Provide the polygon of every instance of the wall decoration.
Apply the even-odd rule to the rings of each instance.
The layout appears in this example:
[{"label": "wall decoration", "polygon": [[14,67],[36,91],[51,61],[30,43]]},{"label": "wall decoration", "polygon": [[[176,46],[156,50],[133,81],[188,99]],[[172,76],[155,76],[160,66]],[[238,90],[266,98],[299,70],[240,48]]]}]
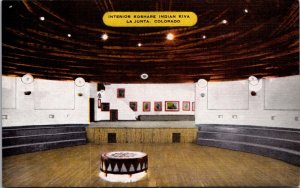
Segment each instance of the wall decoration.
[{"label": "wall decoration", "polygon": [[151,109],[151,102],[143,102],[143,111],[145,112],[149,112]]},{"label": "wall decoration", "polygon": [[118,88],[117,91],[117,98],[125,98],[125,89],[123,88]]},{"label": "wall decoration", "polygon": [[129,106],[133,111],[137,111],[137,102],[129,102]]},{"label": "wall decoration", "polygon": [[192,102],[192,111],[195,111],[195,102]]},{"label": "wall decoration", "polygon": [[110,111],[110,103],[101,103],[101,107],[102,111]]},{"label": "wall decoration", "polygon": [[98,99],[98,108],[100,109],[102,105],[101,104],[101,99]]},{"label": "wall decoration", "polygon": [[28,74],[24,75],[21,79],[21,81],[25,84],[29,84],[33,82],[34,80],[33,76],[31,74]]},{"label": "wall decoration", "polygon": [[185,111],[190,111],[190,102],[188,101],[183,101],[182,104],[182,110]]},{"label": "wall decoration", "polygon": [[165,101],[165,111],[179,111],[179,101]]},{"label": "wall decoration", "polygon": [[154,111],[162,111],[162,102],[160,101],[158,102],[154,102]]},{"label": "wall decoration", "polygon": [[81,77],[79,77],[75,79],[75,85],[79,87],[83,87],[85,84],[85,80]]}]

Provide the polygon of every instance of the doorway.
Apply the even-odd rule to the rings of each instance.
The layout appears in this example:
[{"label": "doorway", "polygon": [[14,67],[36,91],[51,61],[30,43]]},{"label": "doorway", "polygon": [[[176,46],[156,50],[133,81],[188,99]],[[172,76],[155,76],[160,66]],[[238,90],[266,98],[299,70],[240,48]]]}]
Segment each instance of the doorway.
[{"label": "doorway", "polygon": [[118,110],[112,109],[110,111],[110,121],[118,121]]},{"label": "doorway", "polygon": [[89,104],[90,107],[89,112],[90,110],[90,122],[94,122],[95,120],[95,108],[94,110],[95,104],[95,99],[94,98],[90,98],[89,101],[90,106]]}]

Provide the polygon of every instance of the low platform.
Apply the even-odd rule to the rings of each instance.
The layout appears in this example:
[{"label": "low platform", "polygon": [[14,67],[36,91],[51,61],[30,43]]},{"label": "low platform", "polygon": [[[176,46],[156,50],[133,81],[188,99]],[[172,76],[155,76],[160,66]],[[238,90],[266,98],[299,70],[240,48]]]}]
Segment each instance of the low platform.
[{"label": "low platform", "polygon": [[89,126],[87,127],[92,128],[98,127],[107,128],[197,128],[194,121],[102,121],[100,122],[91,122]]},{"label": "low platform", "polygon": [[98,144],[109,143],[191,143],[196,141],[197,129],[193,121],[154,121],[156,122],[148,121],[118,121],[116,122],[103,122],[91,123],[87,128],[87,137],[89,142]]}]

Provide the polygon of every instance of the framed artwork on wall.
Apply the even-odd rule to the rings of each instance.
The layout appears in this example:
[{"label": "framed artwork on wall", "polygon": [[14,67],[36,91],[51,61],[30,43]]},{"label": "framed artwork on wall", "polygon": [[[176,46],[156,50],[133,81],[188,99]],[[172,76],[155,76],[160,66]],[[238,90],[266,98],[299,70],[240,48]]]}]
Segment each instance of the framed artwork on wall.
[{"label": "framed artwork on wall", "polygon": [[160,101],[158,102],[154,102],[154,111],[162,111],[162,102]]},{"label": "framed artwork on wall", "polygon": [[195,102],[192,102],[192,111],[195,111]]},{"label": "framed artwork on wall", "polygon": [[125,88],[118,88],[117,91],[117,98],[125,98]]},{"label": "framed artwork on wall", "polygon": [[165,111],[179,111],[179,101],[165,101]]},{"label": "framed artwork on wall", "polygon": [[129,102],[129,106],[133,111],[137,111],[137,102]]},{"label": "framed artwork on wall", "polygon": [[182,110],[185,111],[190,111],[190,102],[188,101],[183,101],[182,104]]},{"label": "framed artwork on wall", "polygon": [[145,112],[149,112],[151,109],[151,102],[143,102],[143,111]]},{"label": "framed artwork on wall", "polygon": [[101,104],[101,99],[98,99],[98,108],[100,109],[102,105]]}]

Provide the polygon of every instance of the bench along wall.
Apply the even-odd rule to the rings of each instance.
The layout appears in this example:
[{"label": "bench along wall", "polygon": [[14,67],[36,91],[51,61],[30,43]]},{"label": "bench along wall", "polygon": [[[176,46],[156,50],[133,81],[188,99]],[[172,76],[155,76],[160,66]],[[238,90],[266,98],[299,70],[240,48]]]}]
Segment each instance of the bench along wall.
[{"label": "bench along wall", "polygon": [[[89,84],[85,83],[81,88],[75,85],[74,81],[53,81],[49,80],[35,79],[32,83],[28,84],[23,83],[20,77],[12,77],[2,76],[2,125],[7,126],[41,125],[54,124],[89,124]],[[28,96],[24,93],[28,91],[32,92]]]},{"label": "bench along wall", "polygon": [[268,78],[260,79],[257,84],[253,85],[248,80],[225,82],[209,82],[206,84],[196,84],[196,107],[195,118],[196,124],[220,124],[245,125],[293,128],[300,129],[300,75],[285,77],[277,78]]},{"label": "bench along wall", "polygon": [[[113,84],[109,85],[106,85],[105,90],[101,95],[101,103],[110,103],[110,109],[118,109],[118,120],[136,120],[139,115],[194,115],[194,111],[192,111],[192,104],[195,100],[195,84]],[[179,110],[171,112],[169,111],[165,111],[165,101],[179,101]],[[98,109],[96,115],[96,121],[105,120],[109,120],[110,116],[109,112],[103,111],[100,109]],[[154,111],[154,102],[161,101],[162,103],[162,111]],[[117,92],[118,88],[125,89],[125,98],[117,98]],[[182,109],[182,101],[190,101],[190,108],[187,112]],[[143,102],[151,102],[151,107],[149,112],[143,111]],[[137,102],[137,111],[133,111],[129,106],[129,102]]]}]

